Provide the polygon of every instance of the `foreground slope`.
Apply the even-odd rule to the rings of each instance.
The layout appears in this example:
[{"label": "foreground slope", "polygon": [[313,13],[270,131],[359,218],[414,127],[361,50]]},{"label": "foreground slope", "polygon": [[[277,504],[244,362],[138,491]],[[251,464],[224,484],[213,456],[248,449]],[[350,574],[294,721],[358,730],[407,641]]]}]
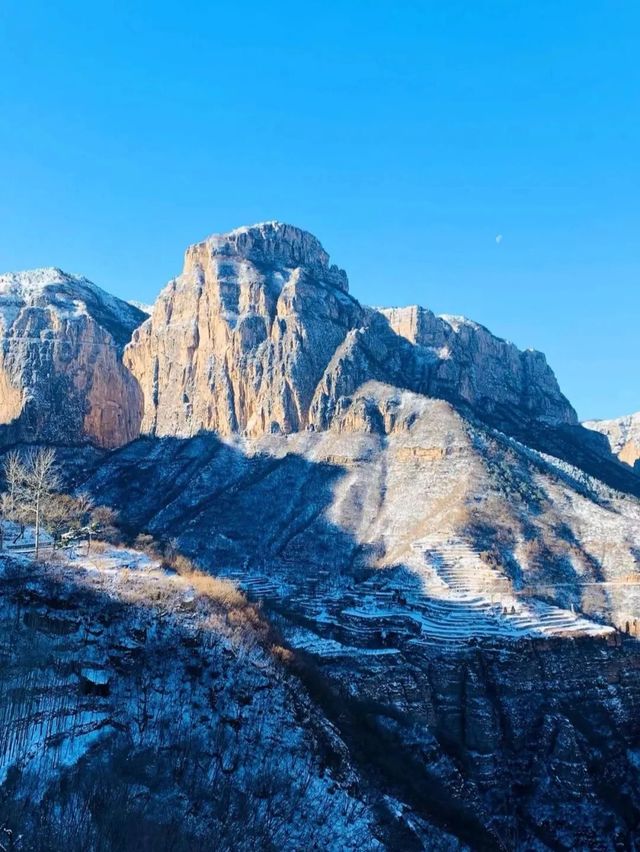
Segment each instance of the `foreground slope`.
[{"label": "foreground slope", "polygon": [[[379,849],[384,836],[340,737],[321,713],[314,712],[305,691],[271,650],[268,631],[256,613],[232,587],[199,575],[183,577],[163,571],[153,560],[135,550],[113,550],[39,568],[24,559],[0,558],[0,636],[3,663],[0,678],[2,726],[0,732],[0,822],[21,837],[19,849],[50,850],[63,835],[65,850],[196,850],[215,849]],[[440,835],[435,828],[431,834],[437,846]]]}]

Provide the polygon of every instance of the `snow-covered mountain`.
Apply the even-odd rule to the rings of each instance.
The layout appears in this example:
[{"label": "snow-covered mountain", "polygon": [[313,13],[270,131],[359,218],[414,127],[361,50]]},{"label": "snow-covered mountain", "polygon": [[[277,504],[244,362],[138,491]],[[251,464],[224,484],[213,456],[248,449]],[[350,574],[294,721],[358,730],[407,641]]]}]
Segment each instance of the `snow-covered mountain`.
[{"label": "snow-covered mountain", "polygon": [[[243,796],[252,814],[269,814],[265,836],[273,848],[368,849],[633,849],[640,815],[640,652],[640,477],[629,456],[635,425],[580,425],[543,355],[518,349],[469,319],[435,315],[424,307],[377,309],[361,306],[315,236],[292,226],[270,221],[209,238],[187,249],[183,273],[163,289],[149,317],[80,279],[51,270],[2,278],[0,410],[15,439],[58,443],[70,483],[117,510],[126,537],[146,536],[240,586],[271,625],[258,653],[240,648],[229,658],[225,631],[236,616],[194,607],[188,583],[154,565],[140,578],[130,564],[66,567],[53,585],[44,574],[24,592],[10,564],[0,617],[8,638],[25,601],[32,610],[11,664],[24,680],[33,636],[58,635],[48,621],[76,619],[78,576],[100,595],[135,604],[133,622],[144,621],[147,638],[131,644],[129,614],[119,611],[103,622],[92,602],[71,639],[37,639],[46,661],[62,654],[67,681],[47,662],[37,684],[5,680],[7,738],[0,755],[7,766],[27,765],[37,721],[44,717],[49,754],[63,741],[64,760],[53,757],[36,780],[52,799],[94,775],[103,760],[120,797],[140,797],[156,828],[188,815],[189,843],[221,831],[221,814],[212,805],[213,763],[231,803]],[[328,827],[303,837],[290,810],[276,818],[262,801],[283,802],[266,762],[269,783],[249,784],[245,758],[254,742],[259,766],[279,718],[290,742],[275,744],[291,772],[303,772],[305,820],[321,820],[328,794]],[[113,752],[90,744],[99,720],[119,743],[136,735],[135,764],[155,767],[157,786],[113,762]],[[245,714],[235,710],[256,667],[270,684],[273,706],[257,697]],[[34,701],[33,692],[62,694],[64,725],[50,703]],[[108,711],[96,700],[106,677],[118,699]],[[32,788],[18,773],[10,794],[25,802]],[[87,704],[69,699],[71,682],[95,693]],[[148,653],[153,675],[138,689],[135,677]],[[138,730],[143,702],[154,708],[147,731]],[[74,446],[87,440],[117,450],[98,453]],[[174,736],[189,756],[173,753],[162,737]],[[170,710],[194,733],[192,741],[172,719]],[[181,779],[198,778],[197,796]],[[107,810],[116,824],[119,798]],[[22,713],[25,688],[33,710]],[[283,777],[278,788],[299,795]],[[162,760],[154,739],[168,747]],[[103,838],[93,816],[86,823]]]}]

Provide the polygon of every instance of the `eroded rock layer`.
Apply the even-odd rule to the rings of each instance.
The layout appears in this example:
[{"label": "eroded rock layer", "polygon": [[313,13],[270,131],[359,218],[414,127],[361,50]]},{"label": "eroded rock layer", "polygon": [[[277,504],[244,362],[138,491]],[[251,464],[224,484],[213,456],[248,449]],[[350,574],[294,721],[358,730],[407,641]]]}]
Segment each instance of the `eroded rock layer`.
[{"label": "eroded rock layer", "polygon": [[607,439],[612,452],[625,464],[640,471],[640,412],[635,414],[611,420],[587,421],[584,425],[588,428],[604,435]]},{"label": "eroded rock layer", "polygon": [[122,350],[133,330],[144,318],[144,314],[136,308],[109,295],[85,279],[65,274],[55,268],[0,276],[0,439],[3,443],[23,441],[63,443],[67,444],[88,441],[102,447],[116,447],[138,436],[142,412],[142,397],[136,381],[121,363]]}]

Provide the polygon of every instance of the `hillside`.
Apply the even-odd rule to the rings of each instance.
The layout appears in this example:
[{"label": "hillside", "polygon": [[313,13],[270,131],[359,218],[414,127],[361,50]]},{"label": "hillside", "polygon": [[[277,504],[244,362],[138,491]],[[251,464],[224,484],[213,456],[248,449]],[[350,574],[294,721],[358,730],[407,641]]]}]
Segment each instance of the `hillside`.
[{"label": "hillside", "polygon": [[[149,849],[205,849],[215,835],[221,849],[599,849],[634,848],[640,816],[640,473],[629,457],[634,423],[580,425],[543,354],[519,349],[468,318],[435,315],[426,308],[370,308],[350,296],[347,279],[314,236],[290,225],[269,221],[207,238],[187,249],[183,272],[163,289],[149,315],[108,296],[85,280],[52,270],[4,277],[0,415],[3,443],[54,443],[68,488],[115,510],[126,547],[92,560],[79,554],[44,567],[5,556],[0,616],[5,638],[5,737],[0,756],[6,770],[0,816],[35,839],[83,813],[73,841],[79,849],[131,850],[128,815],[143,820]],[[202,575],[178,575],[160,559],[163,552],[191,559]],[[107,804],[96,792],[96,777],[108,780]],[[154,541],[152,555],[135,551],[135,541]]]},{"label": "hillside", "polygon": [[321,714],[311,712],[311,700],[272,649],[268,631],[253,608],[231,586],[204,576],[177,576],[141,552],[114,548],[91,555],[75,553],[61,563],[36,567],[26,559],[0,558],[0,612],[2,724],[0,739],[0,819],[26,840],[28,850],[49,850],[56,835],[64,834],[65,849],[134,848],[154,850],[209,850],[212,835],[219,850],[268,848],[380,849],[380,828],[348,758],[344,744]]},{"label": "hillside", "polygon": [[[509,839],[519,835],[525,848],[588,847],[606,830],[627,843],[640,802],[635,799],[637,724],[636,638],[640,619],[640,504],[564,463],[531,450],[480,423],[464,419],[450,404],[373,383],[364,386],[327,431],[224,440],[205,434],[189,439],[142,439],[112,455],[84,485],[111,505],[127,504],[131,533],[144,529],[173,541],[200,564],[239,582],[252,598],[259,600],[294,652],[311,664],[321,704],[341,732],[363,772],[376,772],[381,787],[427,824],[434,822],[474,848],[513,848]],[[600,783],[605,761],[614,788],[630,796],[622,811],[609,800]],[[430,848],[428,831],[414,824],[417,848]],[[385,761],[372,742],[385,742],[395,760]],[[584,800],[576,820],[576,797]]]}]

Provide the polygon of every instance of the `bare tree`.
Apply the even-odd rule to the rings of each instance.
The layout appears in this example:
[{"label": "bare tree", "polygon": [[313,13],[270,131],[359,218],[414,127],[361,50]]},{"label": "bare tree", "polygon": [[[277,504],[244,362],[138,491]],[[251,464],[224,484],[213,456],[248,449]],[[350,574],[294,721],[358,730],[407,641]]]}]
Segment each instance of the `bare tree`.
[{"label": "bare tree", "polygon": [[117,527],[118,519],[118,513],[113,508],[103,505],[99,505],[93,508],[90,515],[90,521],[88,527],[89,532],[87,553],[89,553],[93,536],[99,536],[104,540],[115,543],[119,541],[121,536]]},{"label": "bare tree", "polygon": [[13,519],[23,524],[30,520],[35,526],[34,539],[35,558],[39,559],[41,532],[47,510],[52,508],[52,497],[61,487],[61,477],[56,462],[55,451],[49,448],[30,451],[23,463],[19,456],[10,460],[10,470],[5,470],[5,475],[10,474],[7,493]]},{"label": "bare tree", "polygon": [[92,527],[87,525],[92,516],[93,504],[92,498],[84,493],[80,493],[76,496],[65,494],[57,494],[46,502],[43,519],[43,524],[52,536],[55,544],[60,544],[66,540],[70,542],[86,536],[90,539],[92,532]]},{"label": "bare tree", "polygon": [[5,457],[3,464],[3,469],[6,491],[2,494],[0,508],[3,517],[19,524],[19,531],[13,543],[24,534],[25,520],[23,513],[21,512],[20,497],[26,481],[26,470],[18,451],[11,451]]},{"label": "bare tree", "polygon": [[61,478],[56,462],[55,450],[50,449],[41,449],[30,455],[27,460],[27,477],[25,493],[26,503],[34,518],[35,534],[35,558],[38,559],[43,515],[47,507],[47,503],[51,498],[52,494],[61,488]]}]

